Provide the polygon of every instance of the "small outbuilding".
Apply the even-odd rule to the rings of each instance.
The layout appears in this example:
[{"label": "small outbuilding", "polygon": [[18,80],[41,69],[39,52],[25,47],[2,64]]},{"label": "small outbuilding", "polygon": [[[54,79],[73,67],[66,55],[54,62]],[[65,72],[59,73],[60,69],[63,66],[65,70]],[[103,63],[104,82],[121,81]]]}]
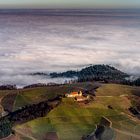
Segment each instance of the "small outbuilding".
[{"label": "small outbuilding", "polygon": [[78,102],[80,102],[88,100],[88,97],[80,96],[76,97],[75,96],[75,100]]},{"label": "small outbuilding", "polygon": [[82,92],[80,91],[76,92],[74,92],[68,93],[66,95],[66,97],[75,97],[73,98],[78,97],[82,96]]}]

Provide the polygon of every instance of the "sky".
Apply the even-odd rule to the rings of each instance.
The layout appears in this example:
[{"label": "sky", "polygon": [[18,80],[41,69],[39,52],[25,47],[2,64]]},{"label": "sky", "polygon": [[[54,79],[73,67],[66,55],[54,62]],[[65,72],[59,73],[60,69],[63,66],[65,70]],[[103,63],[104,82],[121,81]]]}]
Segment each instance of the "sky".
[{"label": "sky", "polygon": [[68,9],[77,8],[140,8],[140,0],[0,0],[0,8],[40,8],[61,8],[65,9],[70,8]]}]

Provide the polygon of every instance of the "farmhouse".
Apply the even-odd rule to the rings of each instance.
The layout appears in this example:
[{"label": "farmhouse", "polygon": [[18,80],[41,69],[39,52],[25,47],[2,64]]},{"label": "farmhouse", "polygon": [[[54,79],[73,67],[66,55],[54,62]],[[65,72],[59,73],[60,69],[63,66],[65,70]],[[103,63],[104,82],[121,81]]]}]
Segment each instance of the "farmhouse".
[{"label": "farmhouse", "polygon": [[80,91],[76,92],[73,92],[66,94],[66,97],[78,97],[82,96],[82,92]]},{"label": "farmhouse", "polygon": [[78,96],[74,98],[76,99],[75,100],[78,102],[87,101],[89,98],[89,96],[86,97],[82,96]]}]

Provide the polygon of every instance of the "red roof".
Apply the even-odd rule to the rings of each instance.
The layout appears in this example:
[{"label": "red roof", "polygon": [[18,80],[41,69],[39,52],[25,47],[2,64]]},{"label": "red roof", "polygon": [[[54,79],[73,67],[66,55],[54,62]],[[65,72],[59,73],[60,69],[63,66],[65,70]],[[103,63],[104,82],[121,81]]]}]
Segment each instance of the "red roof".
[{"label": "red roof", "polygon": [[70,94],[74,95],[79,93],[77,92],[71,92]]}]

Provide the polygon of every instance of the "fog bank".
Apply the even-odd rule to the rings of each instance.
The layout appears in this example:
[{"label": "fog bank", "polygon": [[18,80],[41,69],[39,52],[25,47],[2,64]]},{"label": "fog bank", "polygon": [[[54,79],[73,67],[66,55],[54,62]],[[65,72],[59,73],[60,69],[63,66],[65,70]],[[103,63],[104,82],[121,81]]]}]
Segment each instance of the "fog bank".
[{"label": "fog bank", "polygon": [[[89,16],[56,16],[34,15],[6,15],[0,14],[0,84],[10,83],[11,84],[24,85],[41,82],[46,83],[49,78],[35,77],[26,75],[32,72],[43,72],[64,71],[72,69],[79,69],[86,65],[93,64],[110,64],[120,69],[125,72],[133,74],[140,75],[140,18],[139,14],[134,13],[130,15],[128,13],[124,13],[122,17],[120,12],[118,16],[115,12],[115,15],[109,15],[103,16],[99,15]],[[49,82],[52,80],[50,78]]]}]

